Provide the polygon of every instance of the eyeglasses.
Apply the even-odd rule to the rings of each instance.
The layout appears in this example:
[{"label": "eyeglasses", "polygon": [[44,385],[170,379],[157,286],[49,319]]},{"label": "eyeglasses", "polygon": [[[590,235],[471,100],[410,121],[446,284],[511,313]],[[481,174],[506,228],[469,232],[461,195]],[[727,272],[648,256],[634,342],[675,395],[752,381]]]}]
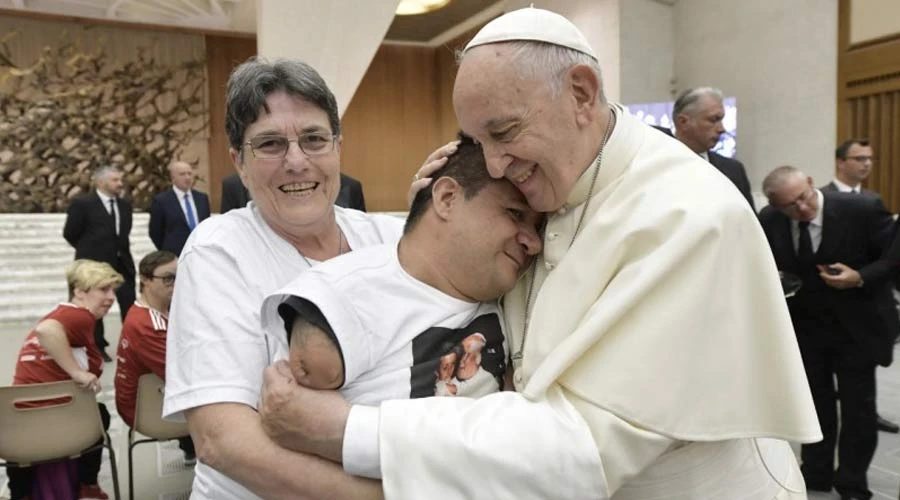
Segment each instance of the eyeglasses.
[{"label": "eyeglasses", "polygon": [[868,161],[874,162],[875,158],[874,156],[856,155],[858,156],[848,156],[844,159],[851,160],[853,160],[860,163],[864,163]]},{"label": "eyeglasses", "polygon": [[786,211],[790,211],[794,210],[799,209],[801,205],[808,206],[812,198],[815,194],[815,190],[813,188],[809,188],[809,189],[800,194],[797,198],[792,201],[788,203],[783,205],[777,206],[780,210]]},{"label": "eyeglasses", "polygon": [[281,159],[286,156],[291,142],[296,142],[303,153],[308,156],[318,156],[327,154],[333,151],[335,140],[338,136],[325,133],[309,133],[303,134],[292,140],[284,136],[274,135],[266,135],[254,137],[243,145],[250,147],[253,155],[256,159]]},{"label": "eyeglasses", "polygon": [[161,280],[164,285],[170,285],[174,283],[176,279],[176,274],[167,274],[159,276],[155,275],[151,275],[149,279],[157,279]]}]

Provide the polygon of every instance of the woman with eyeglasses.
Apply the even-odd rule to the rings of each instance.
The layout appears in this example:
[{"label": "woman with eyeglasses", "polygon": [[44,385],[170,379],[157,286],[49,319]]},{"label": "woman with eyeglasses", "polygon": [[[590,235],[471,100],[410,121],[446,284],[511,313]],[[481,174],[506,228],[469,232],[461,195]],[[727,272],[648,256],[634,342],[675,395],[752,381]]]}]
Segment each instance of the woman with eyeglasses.
[{"label": "woman with eyeglasses", "polygon": [[287,497],[301,490],[316,498],[333,497],[363,498],[370,490],[367,480],[344,475],[339,465],[283,449],[266,436],[256,411],[264,368],[270,363],[268,344],[260,325],[259,311],[263,299],[315,264],[364,246],[399,241],[403,219],[335,207],[340,184],[341,131],[336,100],[318,73],[306,63],[289,60],[267,61],[252,59],[239,66],[230,76],[226,96],[226,129],[233,163],[253,201],[247,206],[204,221],[192,233],[179,260],[177,284],[169,319],[164,417],[186,418],[199,456],[192,493],[194,499],[241,499]]},{"label": "woman with eyeglasses", "polygon": [[[105,316],[116,299],[115,290],[125,279],[107,263],[78,258],[65,270],[70,301],[62,303],[41,319],[26,337],[17,357],[13,385],[23,385],[74,380],[78,386],[98,393],[101,387],[99,379],[103,368],[103,359],[94,339],[95,322]],[[97,483],[102,459],[102,448],[84,454],[77,459],[78,485],[72,485],[79,499],[108,499]],[[60,480],[37,477],[33,467],[7,467],[11,500],[31,498],[34,485],[41,482],[57,486]],[[105,430],[109,427],[110,417],[105,405],[98,403]],[[38,406],[45,402],[34,402]],[[55,473],[60,469],[50,469]]]}]

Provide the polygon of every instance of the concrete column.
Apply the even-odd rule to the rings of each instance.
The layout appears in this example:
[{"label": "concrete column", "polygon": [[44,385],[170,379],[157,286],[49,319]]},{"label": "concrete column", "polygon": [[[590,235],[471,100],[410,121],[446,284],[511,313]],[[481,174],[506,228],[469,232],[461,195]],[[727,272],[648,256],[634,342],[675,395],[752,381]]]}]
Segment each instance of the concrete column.
[{"label": "concrete column", "polygon": [[760,193],[762,179],[772,169],[785,164],[796,166],[813,177],[818,185],[826,184],[833,176],[837,103],[837,0],[760,0],[752,2],[722,2],[718,0],[690,0],[675,3],[675,65],[676,85],[679,91],[689,87],[708,85],[721,88],[727,96],[735,96],[737,101],[737,156],[745,163],[754,193]]},{"label": "concrete column", "polygon": [[323,77],[337,98],[340,112],[342,116],[391,24],[399,0],[329,0],[258,0],[257,23],[257,37],[258,55],[269,58],[297,58],[312,65]]}]

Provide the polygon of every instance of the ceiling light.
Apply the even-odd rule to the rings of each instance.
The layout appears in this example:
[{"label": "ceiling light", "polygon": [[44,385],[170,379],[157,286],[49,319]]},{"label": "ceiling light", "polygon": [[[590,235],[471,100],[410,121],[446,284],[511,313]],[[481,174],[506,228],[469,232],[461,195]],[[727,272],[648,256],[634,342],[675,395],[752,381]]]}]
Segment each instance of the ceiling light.
[{"label": "ceiling light", "polygon": [[396,15],[413,15],[422,14],[442,8],[450,2],[450,0],[401,0],[396,11]]}]

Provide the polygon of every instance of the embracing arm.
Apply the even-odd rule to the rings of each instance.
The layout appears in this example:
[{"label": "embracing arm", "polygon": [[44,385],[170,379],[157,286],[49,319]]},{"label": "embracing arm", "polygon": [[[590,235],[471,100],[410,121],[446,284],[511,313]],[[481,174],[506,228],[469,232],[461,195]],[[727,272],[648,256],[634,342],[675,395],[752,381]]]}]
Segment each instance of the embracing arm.
[{"label": "embracing arm", "polygon": [[189,410],[186,415],[188,423],[200,460],[239,482],[262,498],[309,499],[382,499],[380,482],[344,474],[339,465],[316,457],[292,452],[277,445],[263,432],[258,414],[252,408],[236,403],[224,403],[203,406]]},{"label": "embracing arm", "polygon": [[[479,399],[443,398],[389,402],[382,405],[379,421],[376,425],[385,495],[390,498],[422,498],[429,489],[438,492],[456,492],[460,498],[609,498],[629,478],[637,474],[674,444],[672,439],[638,428],[554,385],[543,399],[532,401],[517,393],[502,392]],[[347,426],[348,435],[355,424],[352,417]],[[429,477],[427,486],[414,478]],[[345,444],[345,469],[350,458]]]}]

